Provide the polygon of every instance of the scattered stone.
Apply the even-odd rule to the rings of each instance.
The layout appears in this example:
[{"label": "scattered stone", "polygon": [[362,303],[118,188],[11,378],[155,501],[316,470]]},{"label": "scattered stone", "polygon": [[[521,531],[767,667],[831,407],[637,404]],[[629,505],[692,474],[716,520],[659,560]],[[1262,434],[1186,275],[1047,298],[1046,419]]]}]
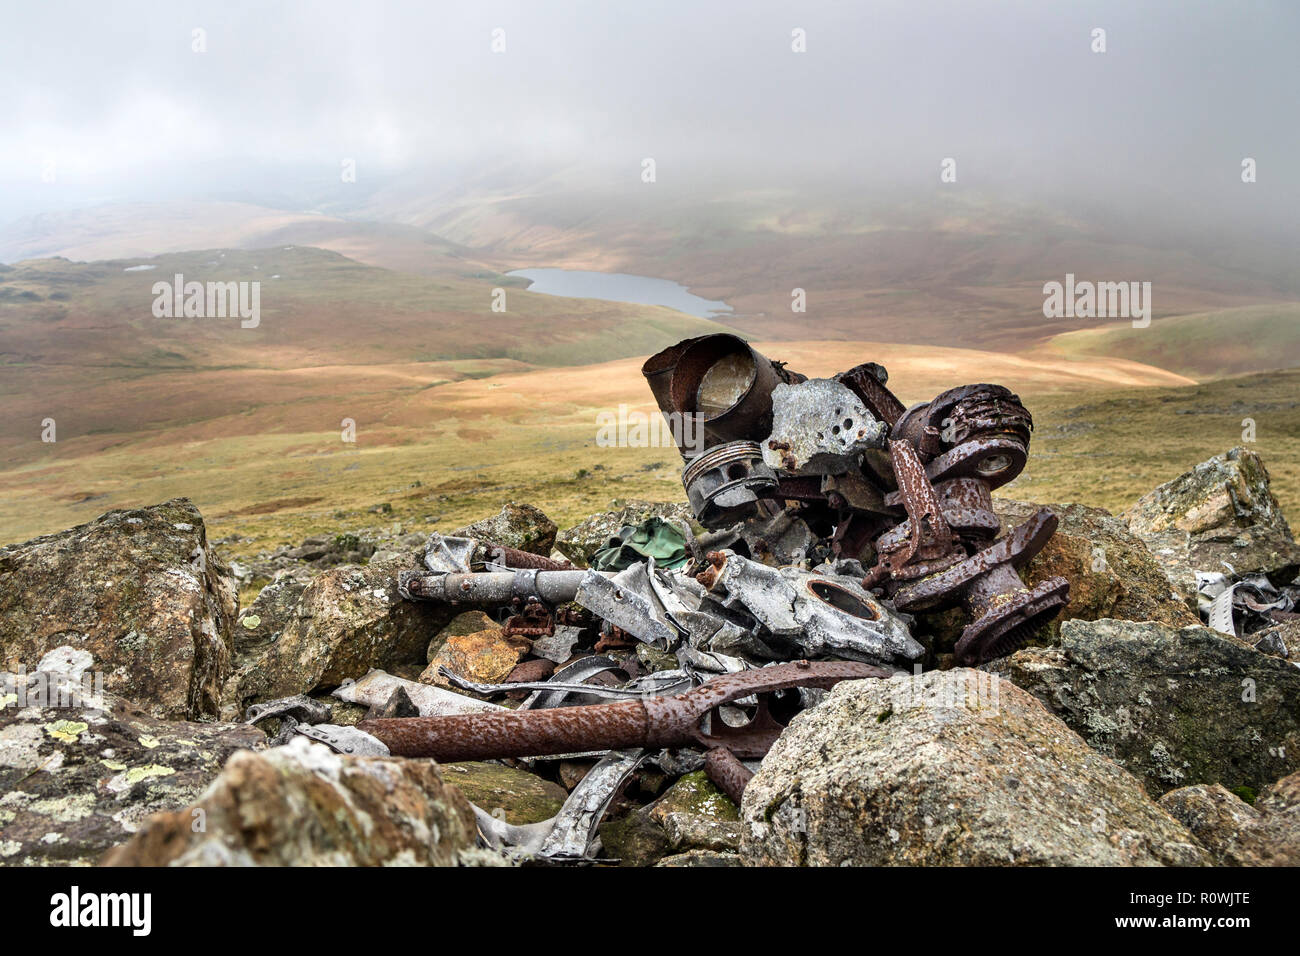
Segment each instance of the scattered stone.
[{"label": "scattered stone", "polygon": [[0,866],[92,865],[110,848],[128,839],[153,812],[179,810],[194,803],[234,751],[265,747],[266,736],[255,727],[235,724],[162,721],[107,693],[93,705],[70,708],[5,706],[0,709]]},{"label": "scattered stone", "polygon": [[555,548],[565,557],[579,567],[587,567],[594,553],[608,545],[624,526],[639,525],[651,516],[657,516],[676,525],[684,521],[693,528],[694,517],[689,506],[685,502],[661,503],[634,499],[613,501],[610,505],[611,510],[590,516],[579,524],[560,533],[555,542]]},{"label": "scattered stone", "polygon": [[449,637],[476,633],[485,629],[500,626],[489,616],[481,610],[471,610],[459,614],[454,618],[433,637],[427,646],[425,661],[430,663],[438,651]]},{"label": "scattered stone", "polygon": [[1300,769],[1300,669],[1280,659],[1257,652],[1243,642],[1201,626],[1176,629],[1153,623],[1106,620],[1088,622],[1075,620],[1062,625],[1060,648],[1027,648],[985,667],[1035,695],[1094,747],[1138,776],[1152,795],[1187,785],[1221,783],[1230,790],[1243,786],[1257,789],[1282,775]]},{"label": "scattered stone", "polygon": [[615,819],[608,818],[599,825],[598,832],[603,847],[602,858],[618,860],[620,866],[629,867],[652,866],[671,852],[665,832],[659,824],[650,820],[643,807]]},{"label": "scattered stone", "polygon": [[720,821],[735,821],[740,819],[739,809],[732,800],[709,780],[703,770],[682,775],[648,810],[649,818],[662,826],[670,814],[685,814]]},{"label": "scattered stone", "polygon": [[676,851],[696,849],[717,851],[736,852],[739,848],[741,836],[741,824],[736,820],[723,820],[701,815],[679,812],[671,812],[663,815],[662,822],[670,846]]},{"label": "scattered stone", "polygon": [[240,611],[233,633],[234,665],[237,672],[254,664],[279,637],[284,628],[292,618],[303,593],[311,582],[311,572],[306,569],[294,569],[278,573],[271,583],[263,587],[249,607]]},{"label": "scattered stone", "polygon": [[422,661],[429,638],[449,622],[455,609],[430,602],[405,601],[397,592],[397,573],[420,566],[417,555],[408,555],[390,562],[372,562],[365,567],[343,566],[320,573],[302,593],[292,614],[279,636],[241,681],[239,705],[333,687],[375,668],[391,668]]},{"label": "scattered stone", "polygon": [[506,504],[496,516],[479,521],[453,532],[453,536],[474,538],[480,542],[499,545],[549,557],[556,540],[557,526],[539,509],[531,505],[511,502]]},{"label": "scattered stone", "polygon": [[1254,807],[1219,784],[1200,784],[1171,791],[1160,798],[1160,805],[1174,817],[1183,823],[1209,853],[1213,864],[1224,866],[1300,866],[1300,774],[1293,774],[1265,791]]},{"label": "scattered stone", "polygon": [[1241,446],[1206,461],[1142,497],[1122,515],[1135,535],[1157,541],[1159,546],[1180,554],[1178,560],[1198,570],[1220,571],[1225,562],[1239,574],[1263,572],[1277,585],[1289,584],[1300,569],[1300,551],[1269,485],[1269,474],[1258,454]]},{"label": "scattered stone", "polygon": [[34,669],[42,655],[64,644],[89,652],[104,672],[104,687],[160,718],[177,719],[217,716],[223,687],[231,669],[232,629],[237,609],[236,585],[226,566],[209,546],[202,517],[190,499],[178,498],[148,508],[112,511],[87,524],[0,549],[0,664],[10,669]]},{"label": "scattered stone", "polygon": [[738,867],[743,865],[740,857],[736,853],[726,852],[717,852],[706,850],[694,850],[666,857],[654,865],[661,867]]},{"label": "scattered stone", "polygon": [[557,769],[560,782],[565,789],[571,791],[579,784],[595,764],[594,760],[565,760],[560,762]]},{"label": "scattered stone", "polygon": [[[261,753],[237,752],[193,809],[156,815],[125,845],[105,857],[106,866],[196,865],[201,866],[292,866],[455,865],[478,859],[474,849],[477,830],[473,813],[464,797],[444,782],[434,761],[343,756],[298,736],[287,745]],[[196,833],[194,810],[200,813],[204,826]]]},{"label": "scattered stone", "polygon": [[448,637],[419,678],[420,682],[449,688],[449,681],[438,672],[441,666],[468,680],[484,683],[502,683],[517,665],[526,645],[520,641],[508,639],[500,627],[492,624],[489,628],[467,635],[455,635]]},{"label": "scattered stone", "polygon": [[459,762],[441,766],[445,781],[463,793],[468,800],[490,814],[504,819],[508,824],[519,825],[538,822],[552,818],[559,810],[567,796],[565,790],[557,784],[529,772],[493,762]]},{"label": "scattered stone", "polygon": [[420,710],[412,701],[406,689],[398,686],[393,692],[387,702],[374,713],[373,719],[388,719],[414,717],[420,716]]},{"label": "scattered stone", "polygon": [[1150,801],[1136,778],[1094,750],[1030,695],[1006,681],[967,668],[887,679],[839,683],[823,703],[798,715],[767,756],[744,793],[741,856],[748,865],[1184,865],[1204,863],[1205,855],[1185,828]]}]

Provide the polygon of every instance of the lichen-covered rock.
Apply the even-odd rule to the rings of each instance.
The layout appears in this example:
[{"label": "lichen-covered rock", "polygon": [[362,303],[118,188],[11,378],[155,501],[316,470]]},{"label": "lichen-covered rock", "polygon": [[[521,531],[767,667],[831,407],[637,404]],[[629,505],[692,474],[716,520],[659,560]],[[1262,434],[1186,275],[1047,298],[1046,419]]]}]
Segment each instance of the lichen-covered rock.
[{"label": "lichen-covered rock", "polygon": [[470,634],[448,636],[420,676],[420,682],[446,687],[450,684],[440,673],[440,668],[445,667],[454,674],[472,681],[486,683],[502,683],[516,666],[527,647],[526,642],[508,639],[500,627],[494,624],[487,628]]},{"label": "lichen-covered rock", "polygon": [[602,846],[602,859],[617,860],[621,867],[639,867],[652,866],[672,852],[665,832],[659,824],[650,820],[643,807],[616,818],[607,818],[600,823],[598,831]]},{"label": "lichen-covered rock", "polygon": [[[601,824],[599,831],[606,856],[620,861],[622,866],[651,866],[670,854],[697,849],[730,851],[735,849],[739,836],[738,827],[739,811],[734,802],[708,779],[703,771],[695,771],[679,778],[652,804],[632,810],[621,817],[608,819]],[[678,865],[697,865],[681,860]]]},{"label": "lichen-covered rock", "polygon": [[725,820],[703,815],[679,812],[672,812],[664,815],[661,822],[673,851],[682,852],[693,849],[726,852],[737,852],[741,837],[741,824],[736,820]]},{"label": "lichen-covered rock", "polygon": [[276,641],[287,624],[292,620],[300,598],[311,582],[312,574],[303,568],[278,573],[272,581],[260,590],[251,605],[240,610],[233,632],[234,664],[237,672],[255,662]]},{"label": "lichen-covered rock", "polygon": [[1258,790],[1267,782],[1300,768],[1300,669],[1283,660],[1257,652],[1240,641],[1199,626],[1177,629],[1150,623],[1106,620],[1065,622],[1059,648],[1030,648],[985,666],[1038,697],[1097,750],[1109,756],[1142,779],[1149,792],[1158,795],[1178,786],[1219,783],[1232,790],[1243,786]]},{"label": "lichen-covered rock", "polygon": [[0,550],[0,666],[33,670],[41,657],[54,647],[66,644],[91,653],[104,674],[104,687],[158,717],[172,719],[217,716],[222,689],[231,669],[232,626],[238,606],[235,579],[208,544],[202,516],[190,500],[180,497],[151,507],[110,512],[87,524]]},{"label": "lichen-covered rock", "polygon": [[500,545],[540,555],[549,556],[555,544],[557,527],[541,510],[531,505],[512,502],[505,504],[497,515],[479,521],[453,532],[453,536],[473,538],[482,542]]},{"label": "lichen-covered rock", "polygon": [[1289,583],[1300,568],[1300,551],[1269,485],[1269,474],[1258,454],[1241,446],[1201,463],[1142,497],[1122,515],[1131,531],[1177,553],[1180,540],[1185,540],[1186,556],[1177,559],[1197,570],[1219,571],[1226,562],[1238,573],[1263,572],[1279,584]]},{"label": "lichen-covered rock", "polygon": [[472,802],[488,813],[501,818],[513,825],[522,825],[546,820],[558,813],[567,795],[561,786],[527,771],[492,762],[458,762],[442,766],[444,779],[465,795]]},{"label": "lichen-covered rock", "polygon": [[301,736],[286,745],[260,753],[238,752],[193,807],[152,817],[129,842],[106,856],[104,863],[111,866],[292,866],[457,865],[473,857],[477,830],[472,809],[456,789],[446,786],[434,761],[342,756]]},{"label": "lichen-covered rock", "polygon": [[684,814],[722,821],[735,821],[739,819],[739,810],[731,799],[710,781],[704,771],[700,770],[683,775],[648,809],[649,818],[663,826],[670,814]]},{"label": "lichen-covered rock", "polygon": [[226,720],[241,720],[247,702],[256,695],[257,686],[264,678],[258,674],[258,665],[261,659],[279,638],[287,624],[293,620],[298,603],[311,581],[312,575],[307,569],[297,568],[277,573],[273,581],[261,589],[249,607],[241,609],[233,628],[234,669],[224,688],[221,715]]},{"label": "lichen-covered rock", "polygon": [[373,561],[364,567],[338,566],[317,575],[303,591],[278,637],[241,677],[238,706],[333,687],[375,668],[393,668],[424,663],[428,640],[450,621],[457,610],[441,603],[407,601],[397,592],[397,573],[420,566],[418,556],[411,554]]},{"label": "lichen-covered rock", "polygon": [[1059,574],[1070,582],[1069,603],[1060,616],[1041,632],[1041,641],[1055,643],[1063,620],[1115,618],[1181,625],[1198,623],[1198,619],[1182,597],[1174,592],[1162,566],[1153,557],[1142,541],[1129,532],[1122,521],[1103,510],[1074,504],[1034,504],[994,498],[994,506],[1005,531],[1023,522],[1042,507],[1050,508],[1060,521],[1056,532],[1043,549],[1019,571],[1026,584],[1031,587]]},{"label": "lichen-covered rock", "polygon": [[749,865],[1183,865],[1204,863],[1205,856],[1184,827],[1151,802],[1135,777],[1090,747],[1029,694],[998,678],[965,668],[891,679],[843,682],[821,704],[795,717],[745,789],[741,856]]},{"label": "lichen-covered rock", "polygon": [[183,809],[197,799],[234,751],[265,747],[266,736],[255,727],[228,724],[161,721],[108,694],[77,707],[20,707],[13,701],[0,709],[0,866],[93,865],[108,849],[128,839],[151,813]]},{"label": "lichen-covered rock", "polygon": [[1169,813],[1183,823],[1209,853],[1213,864],[1229,866],[1300,866],[1300,774],[1294,774],[1264,791],[1253,806],[1219,784],[1207,785],[1201,784],[1170,791],[1161,797],[1159,803]]},{"label": "lichen-covered rock", "polygon": [[691,850],[685,852],[662,858],[654,866],[669,868],[722,867],[738,867],[743,865],[738,854],[731,852],[722,852],[706,850]]},{"label": "lichen-covered rock", "polygon": [[472,634],[498,625],[483,611],[475,609],[461,612],[436,634],[431,639],[426,648],[426,660],[431,662],[439,649],[451,636]]},{"label": "lichen-covered rock", "polygon": [[684,521],[693,526],[694,520],[689,504],[681,503],[661,503],[630,499],[611,501],[611,510],[590,516],[577,525],[560,533],[555,542],[555,548],[573,563],[581,567],[587,566],[595,552],[606,546],[627,525],[638,525],[651,516],[657,516],[674,524]]}]

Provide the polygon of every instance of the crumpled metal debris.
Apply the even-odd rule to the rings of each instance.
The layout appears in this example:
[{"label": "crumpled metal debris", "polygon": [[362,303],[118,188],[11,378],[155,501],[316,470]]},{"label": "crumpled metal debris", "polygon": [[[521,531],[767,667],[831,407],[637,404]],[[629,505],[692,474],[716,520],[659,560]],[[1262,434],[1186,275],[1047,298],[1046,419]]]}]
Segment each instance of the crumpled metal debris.
[{"label": "crumpled metal debris", "polygon": [[[770,696],[801,687],[829,687],[843,680],[891,677],[893,672],[867,664],[843,661],[814,663],[802,660],[718,676],[691,690],[669,696],[645,696],[620,702],[533,711],[395,719],[365,719],[356,728],[379,739],[397,756],[428,757],[447,762],[552,754],[579,750],[699,746],[707,750],[721,745],[741,757],[763,756],[784,727],[771,717]],[[722,719],[720,708],[757,694],[756,713],[742,726],[731,726]]]},{"label": "crumpled metal debris", "polygon": [[[906,409],[889,388],[886,369],[869,361],[829,378],[809,379],[760,354],[735,334],[715,334],[685,340],[650,358],[641,370],[680,447],[683,487],[699,526],[678,527],[656,519],[623,531],[588,569],[471,538],[431,535],[424,548],[424,571],[402,571],[397,584],[403,598],[477,607],[496,615],[511,640],[527,644],[527,660],[558,664],[548,678],[485,685],[442,669],[454,692],[374,671],[334,692],[371,709],[357,729],[296,723],[303,710],[282,702],[284,733],[310,736],[337,748],[383,748],[395,754],[450,760],[511,758],[552,777],[560,760],[596,760],[553,819],[517,827],[476,808],[483,843],[524,860],[589,863],[601,853],[596,827],[621,790],[650,770],[673,777],[700,768],[737,802],[755,766],[792,715],[817,703],[838,679],[885,678],[937,655],[913,634],[918,615],[955,607],[966,613],[966,627],[952,649],[957,663],[978,663],[1016,650],[1067,603],[1068,583],[1056,577],[1028,588],[1017,572],[1053,535],[1057,518],[1045,508],[1005,533],[992,507],[991,491],[1015,478],[1026,465],[1033,420],[1017,396],[999,385],[963,385]],[[1216,614],[1283,614],[1288,595],[1230,582],[1217,592]],[[513,710],[485,699],[528,694]]]},{"label": "crumpled metal debris", "polygon": [[728,607],[742,606],[766,632],[810,657],[828,656],[869,662],[914,661],[922,656],[925,648],[910,635],[908,622],[883,604],[852,577],[802,571],[791,567],[773,568],[725,551],[710,554],[711,565],[699,574],[700,581]]},{"label": "crumpled metal debris", "polygon": [[794,385],[778,384],[772,392],[773,420],[772,432],[762,444],[764,462],[772,468],[782,470],[792,475],[822,474],[842,474],[855,468],[866,451],[883,446],[888,427],[875,418],[856,395],[842,383],[827,379],[813,379]]},{"label": "crumpled metal debris", "polygon": [[1266,575],[1258,573],[1238,576],[1233,569],[1225,564],[1229,573],[1213,571],[1197,571],[1198,609],[1210,628],[1233,636],[1248,637],[1272,626],[1300,618],[1297,608],[1300,604],[1300,582],[1280,588],[1273,584]]}]

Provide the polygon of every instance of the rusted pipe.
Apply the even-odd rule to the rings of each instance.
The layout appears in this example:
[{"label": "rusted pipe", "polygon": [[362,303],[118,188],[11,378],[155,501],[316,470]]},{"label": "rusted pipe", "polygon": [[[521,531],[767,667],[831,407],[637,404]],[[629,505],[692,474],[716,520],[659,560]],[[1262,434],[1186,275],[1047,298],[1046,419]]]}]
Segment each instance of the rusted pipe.
[{"label": "rusted pipe", "polygon": [[723,747],[717,747],[708,751],[705,756],[704,769],[708,779],[731,798],[738,806],[741,802],[744,790],[750,780],[754,775],[731,751]]},{"label": "rusted pipe", "polygon": [[641,698],[615,703],[536,710],[362,721],[357,727],[381,740],[395,756],[430,757],[445,762],[545,755],[636,747],[649,749],[689,746],[726,746],[739,756],[754,757],[763,755],[782,730],[768,714],[761,698],[758,715],[745,727],[729,728],[714,711],[720,706],[754,694],[762,695],[798,687],[829,687],[844,679],[889,678],[890,671],[864,663],[799,661],[720,676],[680,695]]}]

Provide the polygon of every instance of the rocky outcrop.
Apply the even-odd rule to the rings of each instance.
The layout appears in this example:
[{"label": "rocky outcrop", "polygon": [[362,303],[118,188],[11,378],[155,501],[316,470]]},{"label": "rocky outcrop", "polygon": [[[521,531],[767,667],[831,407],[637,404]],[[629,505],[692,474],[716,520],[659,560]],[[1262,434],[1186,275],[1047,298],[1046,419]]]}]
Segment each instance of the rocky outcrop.
[{"label": "rocky outcrop", "polygon": [[1198,570],[1221,571],[1225,562],[1239,574],[1263,572],[1279,585],[1290,583],[1300,568],[1300,550],[1269,486],[1269,474],[1258,454],[1241,446],[1205,462],[1145,495],[1122,515],[1133,533],[1152,542],[1154,548],[1168,553],[1172,567],[1187,566]]},{"label": "rocky outcrop", "polygon": [[274,642],[241,676],[238,705],[330,688],[363,674],[372,669],[424,664],[429,639],[451,620],[458,609],[436,603],[405,601],[396,590],[399,571],[421,567],[418,556],[406,553],[387,560],[378,559],[363,567],[341,566],[320,573],[302,592]]},{"label": "rocky outcrop", "polygon": [[522,825],[546,820],[558,813],[566,797],[564,789],[555,783],[521,769],[494,762],[461,762],[446,765],[441,768],[445,780],[486,812],[514,825]]},{"label": "rocky outcrop", "polygon": [[1293,774],[1264,790],[1252,805],[1218,784],[1193,786],[1171,791],[1160,798],[1160,805],[1186,826],[1209,853],[1213,864],[1228,866],[1300,866],[1300,774]]},{"label": "rocky outcrop", "polygon": [[[650,805],[633,810],[622,817],[602,823],[599,830],[605,856],[618,860],[623,866],[651,866],[674,853],[683,856],[698,850],[713,853],[726,853],[731,863],[718,865],[735,865],[734,853],[740,838],[739,811],[733,801],[710,781],[703,771],[696,771],[682,776]],[[716,865],[714,861],[698,863],[682,859],[671,865]]]},{"label": "rocky outcrop", "polygon": [[250,606],[240,610],[233,633],[234,662],[236,674],[250,667],[278,640],[285,627],[293,618],[300,598],[311,582],[312,574],[305,569],[296,569],[278,573],[273,581],[261,589]]},{"label": "rocky outcrop", "polygon": [[764,760],[743,795],[741,856],[749,865],[1180,865],[1204,863],[1205,855],[1185,828],[1153,803],[1133,776],[1093,749],[1033,697],[1002,679],[965,668],[886,680],[844,682],[835,687],[823,703],[798,715]]},{"label": "rocky outcrop", "polygon": [[1072,504],[1041,505],[994,498],[994,506],[1004,532],[1028,519],[1032,514],[1044,507],[1051,509],[1060,521],[1056,532],[1041,551],[1019,572],[1027,585],[1032,587],[1051,577],[1062,575],[1070,582],[1069,603],[1061,615],[1046,628],[1041,636],[1049,643],[1055,643],[1063,620],[1117,618],[1180,625],[1198,624],[1198,618],[1181,595],[1175,593],[1164,570],[1142,541],[1128,531],[1123,522],[1104,510]]},{"label": "rocky outcrop", "polygon": [[237,609],[237,593],[230,571],[208,545],[203,519],[191,500],[180,498],[142,509],[112,511],[87,524],[0,550],[0,664],[12,670],[21,666],[32,670],[47,652],[64,644],[90,653],[103,672],[105,688],[160,718],[178,719],[217,716],[224,682],[231,671],[232,627]]},{"label": "rocky outcrop", "polygon": [[1245,787],[1254,789],[1300,768],[1300,670],[1283,660],[1256,651],[1239,641],[1200,626],[1177,629],[1150,623],[1104,620],[1094,622],[1068,621],[1062,627],[1060,648],[1029,648],[985,666],[1036,696],[1099,752],[1108,755],[1139,777],[1152,795],[1187,785],[1221,783],[1230,790]]},{"label": "rocky outcrop", "polygon": [[346,866],[405,865],[448,866],[476,860],[476,825],[472,809],[461,794],[445,784],[434,762],[382,757],[345,757],[299,736],[287,745],[261,753],[235,753],[219,776],[191,808],[152,817],[131,840],[105,857],[106,866]]},{"label": "rocky outcrop", "polygon": [[69,707],[36,706],[34,701],[9,700],[0,709],[0,866],[93,865],[105,851],[127,840],[152,813],[178,810],[187,828],[192,821],[185,811],[214,779],[229,756],[237,751],[265,746],[265,735],[252,726],[158,720],[132,707],[126,702],[108,695]]},{"label": "rocky outcrop", "polygon": [[611,510],[589,516],[579,524],[560,533],[555,542],[556,549],[573,563],[581,567],[587,566],[595,552],[603,548],[627,525],[638,525],[651,516],[657,516],[676,525],[684,521],[689,525],[694,525],[694,516],[686,503],[660,503],[631,499],[611,501]]},{"label": "rocky outcrop", "polygon": [[501,627],[492,624],[484,629],[468,634],[454,634],[447,636],[420,677],[421,682],[447,687],[450,683],[439,673],[442,667],[463,678],[482,683],[501,683],[509,676],[529,646],[523,639],[507,639]]},{"label": "rocky outcrop", "polygon": [[539,509],[531,505],[511,502],[505,505],[497,515],[479,521],[453,532],[454,536],[472,538],[481,542],[499,545],[549,557],[556,541],[557,526]]}]

